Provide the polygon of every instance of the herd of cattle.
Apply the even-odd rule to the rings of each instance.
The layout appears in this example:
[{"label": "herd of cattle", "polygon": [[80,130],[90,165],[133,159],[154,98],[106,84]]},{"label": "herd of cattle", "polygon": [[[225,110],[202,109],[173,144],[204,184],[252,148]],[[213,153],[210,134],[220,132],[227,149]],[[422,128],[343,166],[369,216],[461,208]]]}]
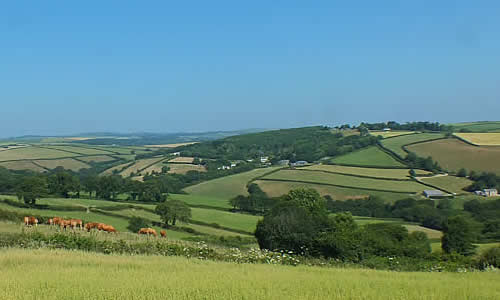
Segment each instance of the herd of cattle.
[{"label": "herd of cattle", "polygon": [[[84,227],[82,219],[72,219],[66,220],[62,218],[56,217],[48,219],[47,224],[51,226],[59,226],[61,230],[67,230],[67,228],[73,229],[78,229],[83,230],[84,228],[89,232],[93,229],[110,233],[117,233],[116,229],[113,226],[102,223],[92,222],[86,223]],[[24,216],[24,222],[25,226],[38,226],[39,220],[32,216]],[[150,235],[157,236],[156,230],[152,228],[141,228],[138,232],[138,234]],[[161,237],[166,237],[166,231],[161,229],[160,233]]]}]

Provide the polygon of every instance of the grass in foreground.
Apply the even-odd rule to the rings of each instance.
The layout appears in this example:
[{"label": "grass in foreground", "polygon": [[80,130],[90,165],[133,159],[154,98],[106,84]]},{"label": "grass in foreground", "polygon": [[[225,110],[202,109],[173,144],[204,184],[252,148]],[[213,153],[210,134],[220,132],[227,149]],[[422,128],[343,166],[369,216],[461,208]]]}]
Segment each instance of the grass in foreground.
[{"label": "grass in foreground", "polygon": [[404,165],[396,160],[388,154],[374,146],[357,151],[353,152],[337,157],[332,160],[333,163],[352,165],[359,166],[366,166],[389,167],[403,167]]},{"label": "grass in foreground", "polygon": [[244,264],[236,264],[172,257],[120,256],[58,250],[36,250],[2,249],[0,253],[0,299],[53,299],[56,295],[60,299],[291,299],[475,299],[497,299],[500,295],[499,274],[479,272],[471,273],[412,273],[368,270],[364,269],[324,268],[302,266],[296,267]]}]

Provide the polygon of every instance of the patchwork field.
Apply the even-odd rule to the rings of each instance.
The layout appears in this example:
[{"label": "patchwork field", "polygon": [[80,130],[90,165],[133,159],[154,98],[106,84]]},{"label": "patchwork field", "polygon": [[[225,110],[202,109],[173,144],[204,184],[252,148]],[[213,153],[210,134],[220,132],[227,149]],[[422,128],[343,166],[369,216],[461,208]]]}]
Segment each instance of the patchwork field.
[{"label": "patchwork field", "polygon": [[100,174],[105,175],[110,175],[114,173],[116,169],[116,172],[120,172],[122,169],[127,168],[130,164],[131,166],[132,162],[127,162],[122,164],[121,164],[105,170],[105,171]]},{"label": "patchwork field", "polygon": [[[128,256],[108,255],[74,251],[56,250],[38,250],[2,249],[0,257],[2,268],[0,275],[0,299],[53,299],[55,288],[60,299],[218,299],[290,299],[290,295],[297,299],[437,299],[448,300],[471,299],[496,299],[500,293],[497,272],[449,273],[411,273],[342,268],[329,268],[302,266],[295,267],[258,264],[239,264],[188,259],[182,257]],[[81,276],[70,276],[74,274],[81,274]]]},{"label": "patchwork field", "polygon": [[168,164],[168,167],[171,169],[167,172],[169,173],[184,174],[190,171],[206,172],[206,171],[205,167],[200,165],[186,164]]},{"label": "patchwork field", "polygon": [[57,150],[53,149],[49,149],[30,146],[31,147],[26,147],[9,150],[0,152],[0,161],[21,160],[47,159],[64,158],[78,156],[78,154],[75,154]]},{"label": "patchwork field", "polygon": [[399,136],[411,134],[413,134],[416,132],[412,131],[370,131],[370,134],[376,136],[382,136],[385,140],[385,138],[389,138]]},{"label": "patchwork field", "polygon": [[486,122],[475,122],[461,123],[449,124],[454,127],[454,131],[466,130],[474,132],[498,132],[499,129],[500,131],[500,122],[498,121],[488,121]]},{"label": "patchwork field", "polygon": [[90,148],[74,146],[60,145],[62,146],[56,145],[51,145],[49,146],[44,146],[42,147],[58,150],[81,154],[84,155],[102,155],[111,154],[111,152],[107,151]]},{"label": "patchwork field", "polygon": [[439,133],[421,133],[417,134],[407,135],[386,139],[381,141],[383,147],[393,152],[402,158],[405,158],[408,154],[403,150],[403,146],[413,143],[420,142],[428,140],[436,139],[444,137],[444,135]]},{"label": "patchwork field", "polygon": [[462,139],[467,141],[472,144],[480,146],[500,146],[500,133],[455,133],[454,135]]},{"label": "patchwork field", "polygon": [[423,191],[426,187],[414,181],[398,181],[382,179],[377,179],[363,178],[351,176],[321,172],[294,170],[282,170],[263,177],[263,179],[278,180],[300,181],[307,183],[312,183],[329,184],[363,189],[371,189],[397,192],[416,193]]},{"label": "patchwork field", "polygon": [[404,167],[404,165],[386,153],[375,146],[372,146],[367,148],[346,154],[332,159],[332,163],[360,166],[390,167]]},{"label": "patchwork field", "polygon": [[270,197],[278,197],[287,194],[290,190],[300,188],[312,188],[318,191],[323,196],[329,195],[335,200],[362,199],[366,199],[369,195],[379,197],[386,202],[391,203],[409,196],[409,194],[393,193],[389,192],[371,191],[363,190],[355,188],[348,188],[325,185],[321,185],[308,183],[293,182],[262,180],[253,181]]},{"label": "patchwork field", "polygon": [[3,167],[8,169],[17,170],[29,170],[37,172],[42,172],[47,170],[35,164],[31,161],[26,160],[24,161],[18,161],[6,162],[0,163],[0,167]]},{"label": "patchwork field", "polygon": [[115,160],[115,158],[108,156],[104,155],[100,155],[98,156],[94,156],[78,157],[79,160],[87,162],[103,162]]},{"label": "patchwork field", "polygon": [[188,163],[188,164],[193,162],[194,160],[194,158],[192,157],[176,157],[176,158],[169,160],[169,162],[176,163]]},{"label": "patchwork field", "polygon": [[64,169],[76,171],[87,168],[91,167],[85,163],[82,162],[71,158],[65,158],[67,159],[45,160],[36,160],[35,163],[42,166],[43,167],[48,169],[52,169],[56,168],[60,166],[66,168]]},{"label": "patchwork field", "polygon": [[430,156],[444,168],[451,171],[456,171],[463,167],[468,170],[492,172],[500,174],[500,147],[479,147],[470,145],[457,139],[452,138],[450,139],[446,139],[422,143],[408,146],[409,150],[414,152],[418,155],[424,157]]},{"label": "patchwork field", "polygon": [[464,191],[464,187],[470,186],[473,182],[467,178],[463,178],[454,176],[437,176],[439,177],[421,178],[424,183],[427,183],[438,187],[453,193],[461,194],[468,193]]},{"label": "patchwork field", "polygon": [[177,147],[189,145],[199,143],[197,142],[188,142],[184,143],[176,143],[168,144],[150,145],[145,145],[145,147],[154,148],[175,148]]},{"label": "patchwork field", "polygon": [[261,168],[242,173],[219,178],[201,183],[184,189],[188,194],[199,195],[210,197],[225,199],[230,199],[240,195],[248,195],[247,190],[247,184],[254,179],[281,168],[282,167],[271,167],[267,168]]},{"label": "patchwork field", "polygon": [[[355,175],[375,177],[379,178],[396,179],[408,179],[411,177],[409,175],[410,169],[383,169],[369,168],[355,167],[336,165],[323,165],[314,165],[302,168],[301,169],[309,170],[313,170]],[[415,170],[417,176],[423,176],[431,174],[430,172],[422,170]]]},{"label": "patchwork field", "polygon": [[132,165],[120,173],[121,176],[126,177],[130,176],[130,174],[139,172],[140,171],[165,159],[164,157],[157,157],[153,158],[150,158],[138,160]]},{"label": "patchwork field", "polygon": [[217,210],[201,208],[191,208],[192,212],[192,221],[198,221],[210,224],[216,223],[224,227],[240,230],[247,231],[245,232],[253,233],[255,230],[257,222],[261,217],[245,214],[241,214],[228,212]]}]

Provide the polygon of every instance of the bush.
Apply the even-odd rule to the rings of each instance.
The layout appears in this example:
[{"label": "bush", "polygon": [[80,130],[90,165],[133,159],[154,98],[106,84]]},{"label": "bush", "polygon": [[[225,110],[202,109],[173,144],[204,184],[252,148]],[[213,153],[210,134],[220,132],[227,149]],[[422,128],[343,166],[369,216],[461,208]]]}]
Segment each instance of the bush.
[{"label": "bush", "polygon": [[482,268],[490,266],[498,268],[500,268],[500,246],[496,246],[496,247],[491,248],[484,252],[481,256],[479,261]]},{"label": "bush", "polygon": [[146,228],[151,227],[151,224],[145,219],[138,217],[132,217],[129,222],[129,224],[127,227],[128,230],[132,232],[137,232],[142,228]]}]

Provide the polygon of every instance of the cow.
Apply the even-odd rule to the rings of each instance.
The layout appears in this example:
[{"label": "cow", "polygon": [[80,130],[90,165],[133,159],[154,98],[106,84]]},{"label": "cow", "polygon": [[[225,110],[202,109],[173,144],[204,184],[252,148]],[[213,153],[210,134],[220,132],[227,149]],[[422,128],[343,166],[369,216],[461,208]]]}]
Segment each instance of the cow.
[{"label": "cow", "polygon": [[166,238],[166,231],[165,230],[161,230],[160,233],[160,234],[162,238]]},{"label": "cow", "polygon": [[38,219],[32,216],[28,216],[24,217],[24,222],[25,226],[33,226],[33,225],[37,226],[38,224]]},{"label": "cow", "polygon": [[106,224],[102,223],[97,223],[97,226],[96,226],[99,231],[102,231],[104,227]]},{"label": "cow", "polygon": [[91,222],[90,223],[86,223],[85,226],[86,230],[89,232],[92,230],[90,229],[96,228],[97,228],[97,227],[99,223]]},{"label": "cow", "polygon": [[54,223],[53,222],[53,218],[49,218],[47,222],[48,225],[52,226]]},{"label": "cow", "polygon": [[71,220],[67,220],[61,219],[59,222],[60,227],[61,231],[62,229],[66,230],[69,227],[71,227]]},{"label": "cow", "polygon": [[154,235],[156,238],[157,234],[156,231],[154,229],[150,228],[141,228],[138,232],[138,234],[145,234],[149,236],[150,235]]},{"label": "cow", "polygon": [[102,227],[102,230],[107,232],[110,233],[117,233],[117,232],[113,226],[104,224]]},{"label": "cow", "polygon": [[83,224],[82,220],[78,219],[71,219],[70,221],[70,225],[73,230],[76,226],[77,227],[81,230],[83,229]]},{"label": "cow", "polygon": [[53,217],[52,220],[53,224],[51,225],[60,225],[60,223],[62,219],[63,218],[57,217]]}]

